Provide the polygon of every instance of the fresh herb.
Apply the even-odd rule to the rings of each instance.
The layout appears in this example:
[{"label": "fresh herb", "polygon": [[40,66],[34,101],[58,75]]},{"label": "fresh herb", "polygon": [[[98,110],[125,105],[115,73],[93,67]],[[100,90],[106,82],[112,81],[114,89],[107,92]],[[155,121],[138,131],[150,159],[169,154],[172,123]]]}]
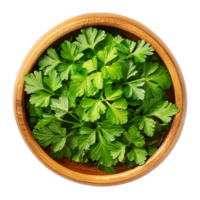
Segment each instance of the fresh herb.
[{"label": "fresh herb", "polygon": [[50,156],[53,158],[60,158],[65,157],[77,163],[86,163],[88,166],[95,165],[101,170],[110,173],[117,173],[115,166],[118,162],[124,163],[127,167],[132,168],[138,165],[144,165],[146,160],[156,152],[164,139],[163,131],[170,128],[170,124],[173,116],[179,112],[179,109],[174,105],[166,100],[165,90],[169,88],[173,84],[167,68],[159,63],[163,63],[150,44],[142,40],[136,42],[128,39],[124,39],[118,34],[115,38],[110,34],[92,27],[83,28],[74,42],[68,41],[63,41],[61,48],[57,50],[49,48],[45,54],[38,59],[39,70],[24,76],[25,84],[25,90],[30,97],[27,107],[30,117],[29,123],[34,137],[40,146],[44,147],[51,146]]}]

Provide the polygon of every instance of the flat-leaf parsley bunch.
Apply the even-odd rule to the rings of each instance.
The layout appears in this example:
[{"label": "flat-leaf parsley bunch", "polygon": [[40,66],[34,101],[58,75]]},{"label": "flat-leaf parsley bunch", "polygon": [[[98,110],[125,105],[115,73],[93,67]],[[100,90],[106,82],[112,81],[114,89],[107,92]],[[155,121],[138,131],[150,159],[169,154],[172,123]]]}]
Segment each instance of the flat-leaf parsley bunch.
[{"label": "flat-leaf parsley bunch", "polygon": [[170,75],[166,67],[154,61],[159,59],[158,55],[153,53],[154,49],[147,43],[143,39],[136,42],[127,39],[123,39],[120,35],[114,36],[102,30],[98,30],[92,27],[83,28],[74,42],[70,40],[65,40],[58,49],[49,48],[44,56],[43,54],[38,61],[39,70],[24,76],[25,84],[25,91],[31,95],[27,106],[30,117],[29,124],[32,130],[32,134],[40,146],[44,147],[51,146],[50,156],[53,158],[62,158],[63,156],[77,163],[85,163],[89,165],[96,165],[100,170],[112,173],[116,173],[115,165],[119,162],[125,163],[127,167],[132,168],[138,165],[143,165],[148,157],[153,155],[163,140],[163,135],[160,133],[169,128],[172,118],[179,110],[176,106],[168,102],[165,92],[172,84]]}]

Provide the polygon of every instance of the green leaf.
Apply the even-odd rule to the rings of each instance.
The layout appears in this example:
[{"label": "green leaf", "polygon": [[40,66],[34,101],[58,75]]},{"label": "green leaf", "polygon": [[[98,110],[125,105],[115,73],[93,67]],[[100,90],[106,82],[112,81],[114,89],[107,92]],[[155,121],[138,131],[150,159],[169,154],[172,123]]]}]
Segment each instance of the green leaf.
[{"label": "green leaf", "polygon": [[44,81],[46,84],[53,92],[57,90],[62,87],[61,81],[59,76],[58,75],[57,71],[56,70],[52,70],[49,74],[49,77],[44,77]]},{"label": "green leaf", "polygon": [[121,67],[121,69],[123,76],[124,79],[127,80],[132,77],[136,75],[137,73],[136,69],[135,71],[136,66],[133,62],[132,59],[129,59],[128,61],[124,63]]},{"label": "green leaf", "polygon": [[163,101],[161,102],[160,102],[153,106],[150,110],[146,115],[147,116],[154,116],[158,118],[164,122],[165,123],[169,123],[174,115],[178,113],[179,112],[179,108],[178,108],[174,105],[173,105],[167,101]]},{"label": "green leaf", "polygon": [[69,109],[69,100],[67,96],[63,95],[60,95],[62,96],[58,98],[60,99],[51,99],[51,105],[50,105],[52,110],[55,110],[55,114],[56,112],[55,116],[59,118],[68,113]]},{"label": "green leaf", "polygon": [[147,149],[142,148],[134,147],[135,160],[136,164],[143,165],[145,164],[146,157],[148,154],[146,150]]},{"label": "green leaf", "polygon": [[110,46],[112,45],[113,41],[114,38],[111,34],[107,33],[105,38],[103,42],[103,46],[102,44],[103,47]]},{"label": "green leaf", "polygon": [[99,161],[100,166],[101,165],[104,165],[108,167],[112,166],[113,160],[110,154],[110,150],[114,150],[116,148],[115,145],[112,144],[106,141],[101,135],[100,131],[98,131],[99,142],[95,148],[91,151],[91,158],[94,162],[94,160]]},{"label": "green leaf", "polygon": [[113,174],[117,172],[117,171],[113,166],[109,167],[103,165],[99,165],[98,168],[102,171],[109,173],[112,173]]},{"label": "green leaf", "polygon": [[93,83],[96,88],[101,89],[103,88],[103,83],[104,81],[102,77],[102,73],[100,72],[95,72],[97,73],[93,73],[94,79],[93,78]]},{"label": "green leaf", "polygon": [[77,140],[78,136],[76,134],[76,129],[75,129],[66,136],[68,136],[67,143],[66,143],[69,148],[73,150],[77,147],[78,142],[78,138]]},{"label": "green leaf", "polygon": [[145,143],[145,141],[144,136],[140,134],[140,131],[138,131],[135,125],[130,127],[128,132],[125,132],[123,133],[125,138],[129,144],[132,143],[136,146],[138,147],[142,147]]},{"label": "green leaf", "polygon": [[142,130],[144,129],[144,132],[147,136],[152,137],[155,131],[155,127],[156,123],[153,119],[149,117],[143,116],[140,121],[139,124],[139,129]]},{"label": "green leaf", "polygon": [[128,114],[127,110],[124,110],[127,108],[127,104],[128,105],[126,100],[122,98],[116,101],[112,104],[109,104],[109,108],[107,112],[106,117],[109,121],[110,123],[117,124],[125,124],[127,122],[128,118]]},{"label": "green leaf", "polygon": [[90,77],[85,75],[82,75],[78,73],[72,76],[71,77],[72,81],[71,81],[69,90],[72,96],[79,97],[83,96],[84,94],[88,97],[89,96],[91,96],[95,94],[96,90],[94,86],[91,81]]},{"label": "green leaf", "polygon": [[112,44],[113,45],[117,44],[115,43],[120,43],[124,40],[120,35],[116,35],[118,36],[114,37]]},{"label": "green leaf", "polygon": [[164,124],[159,124],[156,120],[155,134],[155,136],[159,138],[160,137],[162,136],[162,132],[164,132],[166,130],[170,129],[171,125],[171,123],[167,124],[163,123]]},{"label": "green leaf", "polygon": [[85,62],[84,61],[83,68],[86,68],[89,74],[90,73],[93,71],[96,71],[98,67],[98,63],[97,58],[95,55],[94,57],[91,58],[93,59],[90,59]]},{"label": "green leaf", "polygon": [[144,114],[148,113],[151,108],[159,102],[162,101],[162,95],[158,95],[160,96],[157,96],[153,98],[152,98],[149,100],[144,100],[143,103],[143,114]]},{"label": "green leaf", "polygon": [[35,104],[35,106],[47,107],[48,106],[50,101],[50,97],[53,95],[42,91],[37,91],[36,94],[32,94],[30,99],[30,103],[33,104]]},{"label": "green leaf", "polygon": [[88,114],[90,121],[94,122],[95,121],[100,118],[100,115],[105,113],[106,109],[106,106],[100,101],[102,100],[94,99],[83,98],[82,103],[81,101],[81,106],[87,110],[88,110]]},{"label": "green leaf", "polygon": [[139,165],[144,165],[145,163],[146,158],[148,154],[146,150],[147,149],[137,147],[133,147],[133,148],[127,155],[128,158],[130,162],[131,161],[135,160],[135,163]]},{"label": "green leaf", "polygon": [[135,99],[137,100],[143,100],[145,95],[145,91],[141,88],[144,84],[145,82],[138,80],[135,81],[126,83],[129,85],[124,89],[124,92],[127,98],[128,98],[132,97],[134,101]]},{"label": "green leaf", "polygon": [[165,139],[166,138],[161,138],[157,147],[160,147],[163,142]]},{"label": "green leaf", "polygon": [[141,63],[145,62],[147,55],[152,55],[154,50],[153,47],[151,47],[149,43],[146,43],[146,45],[144,40],[140,40],[137,42],[137,46],[135,49],[136,43],[133,41],[131,41],[127,39],[125,40],[123,40],[121,44],[116,44],[115,47],[117,50],[121,52],[122,53],[118,53],[119,56],[126,58],[130,58],[134,57],[135,62],[139,62]]},{"label": "green leaf", "polygon": [[[169,74],[169,73],[166,72],[166,69],[165,71],[162,65],[159,69],[159,64],[155,62],[156,63],[149,62],[148,63],[144,63],[144,71],[145,87],[144,85],[145,93],[145,97],[146,99],[150,99],[153,96],[162,95],[166,94],[165,93],[162,89],[166,89],[170,87],[172,84],[171,78]],[[163,86],[163,83],[159,84],[158,83],[160,79],[164,79],[160,82],[164,81],[164,85],[165,84],[167,85],[163,87],[164,88],[160,88]],[[159,73],[161,68],[162,72],[161,74],[160,74],[157,73],[157,70]],[[157,78],[156,79],[152,79],[152,76]],[[159,77],[156,77],[157,75]],[[164,71],[164,74],[162,74],[163,73]],[[156,76],[155,75],[156,73]]]},{"label": "green leaf", "polygon": [[119,51],[127,55],[131,54],[131,53],[134,49],[136,45],[136,42],[126,39],[125,39],[120,43],[122,44],[115,44],[115,48]]},{"label": "green leaf", "polygon": [[110,121],[105,120],[107,121],[104,121],[100,128],[102,132],[104,138],[109,142],[114,141],[115,139],[115,137],[119,137],[123,131],[123,128],[119,125],[115,125],[108,122]]},{"label": "green leaf", "polygon": [[143,108],[143,105],[140,106],[140,107],[135,110],[134,117],[138,115],[142,112]]},{"label": "green leaf", "polygon": [[57,118],[52,114],[44,114],[43,117],[43,119],[39,120],[39,121],[35,127],[37,129],[38,129],[48,124],[55,119]]},{"label": "green leaf", "polygon": [[57,69],[60,74],[61,79],[62,81],[64,80],[68,80],[70,75],[74,75],[76,73],[77,69],[76,64],[72,63],[64,63],[60,64],[57,68]]},{"label": "green leaf", "polygon": [[59,59],[59,57],[56,52],[55,49],[51,48],[50,47],[47,51],[47,55],[44,55],[39,59],[38,64],[39,65],[41,70],[45,69],[44,70],[44,74],[47,75],[57,66],[61,63],[63,62]]},{"label": "green leaf", "polygon": [[147,56],[147,55],[151,55],[154,53],[151,51],[154,51],[153,47],[151,47],[149,43],[146,43],[146,45],[144,40],[140,40],[137,42],[137,46],[133,53],[129,55],[129,59],[130,57],[134,57],[135,62],[139,62],[141,63],[145,62],[145,60]]},{"label": "green leaf", "polygon": [[134,150],[131,150],[127,155],[128,160],[130,161],[134,161],[135,157],[135,155]]},{"label": "green leaf", "polygon": [[75,108],[76,106],[75,98],[71,95],[66,85],[64,83],[61,89],[63,93],[63,95],[67,97],[68,99],[69,104],[69,108]]},{"label": "green leaf", "polygon": [[80,130],[80,136],[78,138],[78,143],[79,149],[86,150],[88,150],[91,145],[95,143],[96,139],[96,135],[97,129],[91,129],[87,127],[82,127]]},{"label": "green leaf", "polygon": [[150,81],[155,82],[164,90],[170,88],[170,87],[172,84],[172,82],[169,72],[166,67],[162,66],[161,66],[158,68],[159,69],[154,72],[156,73],[153,73],[149,76],[148,76],[147,80]]},{"label": "green leaf", "polygon": [[34,138],[38,140],[39,145],[45,147],[51,144],[53,142],[51,141],[57,140],[55,141],[62,139],[62,137],[60,135],[54,134],[51,130],[46,127],[44,127],[38,130],[33,130],[32,133],[34,137]]},{"label": "green leaf", "polygon": [[62,46],[61,55],[64,58],[72,62],[74,62],[78,60],[82,57],[83,57],[84,54],[83,53],[79,53],[77,49],[75,48],[77,48],[75,43],[71,43],[70,41],[64,41],[61,46]]},{"label": "green leaf", "polygon": [[27,94],[34,93],[39,90],[43,90],[44,89],[42,77],[42,73],[43,72],[39,71],[40,72],[34,71],[34,74],[32,73],[24,75],[25,87],[25,92],[26,90]]},{"label": "green leaf", "polygon": [[29,126],[31,130],[32,131],[36,125],[38,121],[38,118],[35,116],[32,117],[31,116],[28,122]]},{"label": "green leaf", "polygon": [[152,156],[157,150],[157,148],[153,146],[148,146],[148,152],[149,156]]},{"label": "green leaf", "polygon": [[120,88],[116,90],[112,90],[112,86],[110,85],[106,85],[105,88],[105,92],[106,100],[110,101],[114,101],[120,98],[121,98],[121,97],[123,93],[124,92],[120,89],[122,88]]},{"label": "green leaf", "polygon": [[50,129],[54,132],[63,136],[65,136],[67,132],[65,128],[61,128],[60,124],[58,122],[54,121],[52,121],[49,126],[49,130]]},{"label": "green leaf", "polygon": [[142,101],[138,100],[130,100],[129,103],[129,105],[134,106],[138,106],[142,104]]},{"label": "green leaf", "polygon": [[76,114],[78,115],[80,120],[83,121],[89,121],[88,113],[86,113],[86,109],[85,109],[80,105],[79,105],[76,110]]},{"label": "green leaf", "polygon": [[64,148],[66,141],[66,137],[63,138],[57,142],[53,144],[51,148],[53,151],[54,152],[60,151],[60,150]]},{"label": "green leaf", "polygon": [[105,31],[99,30],[98,32],[96,28],[88,27],[85,28],[81,30],[81,34],[78,35],[77,40],[78,41],[74,42],[77,46],[80,52],[81,52],[87,49],[91,49],[94,50],[94,47],[100,42],[104,40],[106,36]]},{"label": "green leaf", "polygon": [[69,148],[65,145],[63,149],[55,153],[52,151],[50,152],[50,156],[53,158],[62,158],[64,156],[69,159],[71,158],[72,154]]},{"label": "green leaf", "polygon": [[106,46],[105,48],[97,53],[97,58],[98,56],[99,60],[101,60],[104,64],[105,65],[109,62],[113,60],[113,59],[117,57],[117,50],[111,46]]},{"label": "green leaf", "polygon": [[28,102],[27,105],[28,111],[31,117],[32,116],[37,116],[41,118],[41,117],[44,113],[41,107],[36,107],[35,105],[31,104]]},{"label": "green leaf", "polygon": [[116,63],[111,64],[113,65],[107,66],[103,66],[101,70],[102,77],[105,79],[111,78],[113,80],[119,80],[122,76],[120,66]]},{"label": "green leaf", "polygon": [[115,144],[117,148],[115,150],[111,151],[111,155],[113,158],[114,159],[118,158],[120,162],[123,162],[125,155],[125,153],[126,145],[125,145],[122,143],[118,141],[115,141],[114,145]]},{"label": "green leaf", "polygon": [[134,160],[132,161],[127,161],[129,160],[125,161],[125,163],[123,164],[125,164],[127,168],[132,169],[137,166],[137,165]]},{"label": "green leaf", "polygon": [[80,161],[81,155],[81,151],[78,150],[77,152],[72,155],[72,161],[75,161],[73,162],[79,163]]}]

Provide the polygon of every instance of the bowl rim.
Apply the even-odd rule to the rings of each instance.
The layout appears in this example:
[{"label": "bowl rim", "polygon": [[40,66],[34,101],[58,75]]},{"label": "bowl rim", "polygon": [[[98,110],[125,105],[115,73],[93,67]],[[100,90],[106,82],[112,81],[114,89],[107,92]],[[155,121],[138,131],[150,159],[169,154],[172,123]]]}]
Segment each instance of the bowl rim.
[{"label": "bowl rim", "polygon": [[[187,105],[187,99],[186,88],[183,76],[178,63],[169,49],[161,39],[152,31],[144,25],[133,19],[121,15],[109,13],[88,13],[90,14],[85,14],[74,17],[63,22],[54,27],[42,36],[32,47],[25,58],[19,70],[16,80],[14,89],[13,102],[14,113],[17,125],[22,136],[27,145],[32,152],[38,159],[41,162],[52,171],[61,176],[67,179],[80,183],[91,185],[105,186],[106,185],[117,185],[135,180],[145,175],[150,172],[160,164],[169,154],[179,139],[185,120]],[[133,34],[151,44],[156,52],[157,52],[164,62],[170,73],[174,87],[175,101],[176,106],[181,110],[174,118],[172,122],[172,125],[163,143],[153,156],[152,156],[146,161],[145,165],[119,173],[110,175],[89,175],[73,171],[59,164],[46,154],[38,144],[33,137],[26,118],[24,102],[24,75],[30,72],[35,63],[43,52],[54,42],[61,37],[70,32],[88,26],[101,25],[119,28]]]}]

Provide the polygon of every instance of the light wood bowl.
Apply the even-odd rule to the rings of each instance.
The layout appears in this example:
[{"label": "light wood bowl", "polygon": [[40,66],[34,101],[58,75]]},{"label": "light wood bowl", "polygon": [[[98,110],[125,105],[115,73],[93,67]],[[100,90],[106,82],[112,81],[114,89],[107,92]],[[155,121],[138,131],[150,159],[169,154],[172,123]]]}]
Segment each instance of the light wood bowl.
[{"label": "light wood bowl", "polygon": [[[23,62],[17,76],[14,91],[14,113],[19,130],[24,140],[32,152],[38,159],[41,162],[48,168],[57,174],[65,178],[82,184],[103,186],[108,185],[117,185],[135,180],[147,174],[157,167],[168,155],[172,150],[179,138],[185,121],[187,102],[186,89],[183,76],[176,60],[169,49],[157,35],[144,25],[132,19],[120,15],[105,13],[92,13],[90,14],[86,14],[72,18],[61,23],[53,28],[41,37],[35,44],[28,53]],[[77,165],[66,158],[54,160],[47,155],[48,149],[42,149],[33,137],[27,121],[25,105],[24,79],[24,75],[28,73],[32,70],[41,54],[50,46],[55,46],[57,42],[70,37],[71,34],[76,35],[79,29],[86,27],[87,26],[103,26],[103,28],[115,27],[121,30],[123,36],[132,40],[143,39],[147,42],[150,43],[162,59],[169,71],[173,82],[173,87],[168,91],[171,101],[175,101],[176,106],[181,110],[173,119],[172,125],[166,136],[165,140],[155,154],[148,159],[145,165],[130,169],[121,164],[117,166],[118,173],[114,174],[108,174],[99,170],[94,166],[90,167],[84,164]]]}]

